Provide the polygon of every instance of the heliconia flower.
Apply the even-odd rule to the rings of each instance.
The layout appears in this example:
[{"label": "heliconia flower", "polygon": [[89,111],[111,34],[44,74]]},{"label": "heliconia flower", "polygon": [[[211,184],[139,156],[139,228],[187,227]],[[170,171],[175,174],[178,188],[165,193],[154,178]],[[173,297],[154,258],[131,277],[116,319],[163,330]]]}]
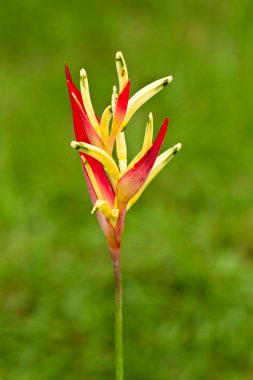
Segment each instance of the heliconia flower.
[{"label": "heliconia flower", "polygon": [[[72,110],[74,128],[76,140],[71,142],[71,146],[78,151],[81,157],[84,173],[93,206],[92,213],[96,213],[101,227],[106,237],[112,256],[119,247],[124,226],[125,213],[139,198],[143,191],[152,180],[167,164],[181,148],[180,143],[158,155],[164,140],[167,131],[169,120],[165,119],[156,138],[153,143],[153,116],[150,112],[148,119],[142,147],[139,152],[128,165],[125,128],[136,111],[148,100],[173,80],[171,75],[147,85],[130,98],[130,83],[124,58],[121,52],[116,53],[116,66],[120,88],[113,86],[112,104],[105,108],[100,120],[94,111],[91,99],[86,71],[81,68],[80,75],[80,82],[81,92],[77,89],[72,80],[68,67],[66,67],[66,75]],[[118,163],[114,159],[114,147],[116,151]]]},{"label": "heliconia flower", "polygon": [[122,52],[116,52],[116,66],[119,84],[118,88],[113,86],[111,105],[106,106],[100,120],[93,108],[86,71],[81,68],[80,75],[80,84],[81,92],[77,89],[72,80],[68,67],[66,66],[66,75],[72,111],[75,136],[75,141],[71,141],[71,147],[78,150],[81,160],[88,189],[93,207],[91,213],[96,215],[102,230],[106,238],[112,260],[115,290],[115,346],[116,380],[123,380],[122,306],[122,284],[120,252],[120,247],[126,213],[140,197],[144,190],[156,176],[167,164],[181,148],[181,144],[179,143],[159,154],[161,148],[165,138],[169,122],[169,118],[165,119],[154,141],[153,140],[153,132],[154,126],[152,113],[149,114],[141,149],[132,160],[128,162],[125,134],[126,127],[136,111],[148,100],[172,81],[172,76],[168,76],[158,80],[146,86],[130,98],[130,83],[126,64]]}]

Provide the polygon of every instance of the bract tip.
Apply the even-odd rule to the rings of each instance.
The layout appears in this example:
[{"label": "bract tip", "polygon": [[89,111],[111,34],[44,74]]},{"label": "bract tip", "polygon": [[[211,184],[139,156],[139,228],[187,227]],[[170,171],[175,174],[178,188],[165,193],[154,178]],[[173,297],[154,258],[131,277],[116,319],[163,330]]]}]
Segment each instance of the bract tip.
[{"label": "bract tip", "polygon": [[65,66],[65,73],[67,80],[71,80],[71,75],[67,64],[65,64],[64,68]]},{"label": "bract tip", "polygon": [[79,147],[79,146],[78,142],[74,141],[72,141],[70,145],[73,149],[78,149]]},{"label": "bract tip", "polygon": [[83,67],[80,71],[80,76],[82,77],[86,77],[87,76],[86,72],[84,68]]}]

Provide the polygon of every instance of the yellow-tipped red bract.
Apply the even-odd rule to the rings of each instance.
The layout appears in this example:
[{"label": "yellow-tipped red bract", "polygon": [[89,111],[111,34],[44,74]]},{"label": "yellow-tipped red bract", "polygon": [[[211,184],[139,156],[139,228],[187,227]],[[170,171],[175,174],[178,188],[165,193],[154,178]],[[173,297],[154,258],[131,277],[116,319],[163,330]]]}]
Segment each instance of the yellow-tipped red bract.
[{"label": "yellow-tipped red bract", "polygon": [[[119,84],[113,87],[112,104],[106,107],[100,120],[93,109],[86,71],[82,69],[80,73],[80,82],[81,92],[77,89],[72,80],[68,67],[65,68],[68,88],[70,97],[75,135],[75,139],[70,146],[79,151],[89,192],[93,206],[92,213],[96,213],[101,227],[106,237],[111,251],[120,245],[121,236],[123,232],[125,213],[139,198],[143,191],[152,180],[181,148],[181,144],[176,145],[158,156],[161,147],[165,137],[168,126],[168,118],[165,119],[156,138],[153,143],[153,116],[150,112],[144,137],[144,141],[139,153],[128,164],[127,157],[127,147],[125,135],[125,128],[136,111],[148,100],[172,81],[172,76],[167,76],[148,85],[143,88],[130,98],[130,82],[128,78],[128,72],[124,58],[121,52],[116,52],[116,66]],[[115,153],[118,160],[114,160],[114,150],[116,144]]]}]

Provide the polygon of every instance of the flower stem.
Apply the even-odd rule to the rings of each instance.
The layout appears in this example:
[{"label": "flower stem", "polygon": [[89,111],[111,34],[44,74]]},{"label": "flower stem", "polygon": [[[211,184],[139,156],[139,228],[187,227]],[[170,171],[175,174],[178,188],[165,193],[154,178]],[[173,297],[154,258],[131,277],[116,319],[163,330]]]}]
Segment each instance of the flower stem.
[{"label": "flower stem", "polygon": [[122,311],[122,275],[121,268],[120,249],[118,249],[117,252],[112,255],[113,271],[114,276],[115,292],[115,348],[116,370],[116,380],[123,380],[123,348],[122,325],[123,320]]}]

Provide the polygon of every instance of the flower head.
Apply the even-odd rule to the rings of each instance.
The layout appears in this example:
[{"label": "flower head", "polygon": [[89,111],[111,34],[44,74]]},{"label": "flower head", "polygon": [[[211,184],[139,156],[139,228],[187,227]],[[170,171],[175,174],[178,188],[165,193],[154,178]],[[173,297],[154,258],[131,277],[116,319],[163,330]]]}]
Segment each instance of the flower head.
[{"label": "flower head", "polygon": [[[158,80],[144,87],[130,98],[130,83],[124,58],[121,52],[116,53],[116,66],[119,83],[118,89],[114,85],[112,96],[112,102],[104,111],[100,120],[94,111],[91,100],[87,75],[83,68],[80,72],[80,93],[73,83],[68,67],[66,65],[66,76],[72,110],[74,128],[76,140],[71,142],[71,146],[79,152],[81,159],[88,188],[93,206],[92,213],[96,214],[102,229],[106,237],[111,252],[120,245],[126,211],[137,201],[144,190],[152,180],[165,166],[181,148],[180,143],[158,155],[167,131],[169,120],[165,119],[155,140],[153,142],[153,118],[152,113],[149,114],[142,147],[139,153],[128,164],[127,153],[127,147],[125,137],[125,128],[136,111],[148,100],[172,81],[172,75]],[[113,154],[115,146],[117,161],[115,161]]]}]

